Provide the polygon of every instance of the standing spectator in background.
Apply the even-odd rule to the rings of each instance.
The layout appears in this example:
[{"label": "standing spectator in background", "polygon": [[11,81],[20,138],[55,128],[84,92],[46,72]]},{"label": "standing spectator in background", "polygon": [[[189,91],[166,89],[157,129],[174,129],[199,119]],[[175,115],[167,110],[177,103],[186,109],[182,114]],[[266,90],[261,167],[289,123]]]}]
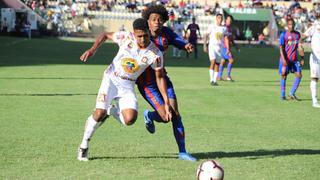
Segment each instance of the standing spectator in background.
[{"label": "standing spectator in background", "polygon": [[258,37],[259,43],[260,46],[263,47],[266,45],[265,38],[264,34],[262,33],[260,33]]},{"label": "standing spectator in background", "polygon": [[[196,60],[198,56],[197,44],[198,36],[199,34],[199,38],[201,39],[201,35],[199,26],[200,25],[196,24],[196,20],[194,16],[192,19],[192,23],[188,25],[186,32],[186,35],[188,31],[190,31],[188,39],[189,43],[191,43],[193,45],[194,49],[194,56]],[[189,55],[187,52],[187,57],[188,59]],[[197,32],[198,30],[198,35],[197,36]]]},{"label": "standing spectator in background", "polygon": [[248,39],[248,42],[249,46],[250,46],[252,38],[252,32],[250,28],[248,26],[247,29],[245,31],[245,37],[247,41]]},{"label": "standing spectator in background", "polygon": [[5,34],[8,32],[8,25],[6,17],[5,16],[1,24],[1,31],[4,35]]},{"label": "standing spectator in background", "polygon": [[29,39],[31,39],[31,25],[29,21],[25,21],[23,25],[24,32],[26,33]]},{"label": "standing spectator in background", "polygon": [[[180,18],[179,17],[177,21],[174,25],[174,32],[178,34],[181,37],[183,37],[184,28],[184,24],[182,23],[182,19]],[[177,57],[180,58],[181,56],[181,50],[175,47],[173,47],[173,57]]]},{"label": "standing spectator in background", "polygon": [[76,1],[72,3],[71,10],[71,14],[72,18],[75,18],[76,15],[78,10],[78,0],[76,0]]}]

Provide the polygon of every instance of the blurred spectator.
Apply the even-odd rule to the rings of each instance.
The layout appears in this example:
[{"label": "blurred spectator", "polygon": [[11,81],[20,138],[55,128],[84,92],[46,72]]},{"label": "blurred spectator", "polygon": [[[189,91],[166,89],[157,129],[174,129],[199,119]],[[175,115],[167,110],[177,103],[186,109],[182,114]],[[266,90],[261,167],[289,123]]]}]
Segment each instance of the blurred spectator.
[{"label": "blurred spectator", "polygon": [[264,34],[262,33],[260,33],[258,37],[259,42],[257,43],[261,46],[265,46],[266,45],[265,38]]},{"label": "blurred spectator", "polygon": [[71,14],[72,18],[75,18],[76,14],[77,16],[78,8],[78,0],[76,0],[76,1],[72,3],[71,8]]},{"label": "blurred spectator", "polygon": [[246,28],[244,35],[245,33],[245,39],[249,41],[248,42],[249,46],[250,46],[252,39],[252,31],[248,26],[247,29]]},{"label": "blurred spectator", "polygon": [[[193,45],[194,49],[194,56],[196,60],[198,56],[197,43],[198,39],[198,35],[199,35],[200,40],[201,38],[200,29],[198,24],[196,24],[196,19],[194,16],[192,19],[192,23],[188,25],[187,30],[186,28],[186,32],[190,31],[188,39],[189,43],[191,43]],[[187,52],[187,57],[188,59],[189,55]],[[198,32],[198,34],[196,33]]]},{"label": "blurred spectator", "polygon": [[31,39],[31,25],[29,21],[25,21],[23,25],[23,30],[29,39]]},{"label": "blurred spectator", "polygon": [[1,23],[1,31],[4,35],[5,34],[7,33],[9,29],[8,28],[8,23],[6,17],[4,17],[3,21]]},{"label": "blurred spectator", "polygon": [[137,4],[136,0],[129,0],[129,3],[127,3],[126,8],[126,10],[127,8],[129,12],[135,12],[137,9]]}]

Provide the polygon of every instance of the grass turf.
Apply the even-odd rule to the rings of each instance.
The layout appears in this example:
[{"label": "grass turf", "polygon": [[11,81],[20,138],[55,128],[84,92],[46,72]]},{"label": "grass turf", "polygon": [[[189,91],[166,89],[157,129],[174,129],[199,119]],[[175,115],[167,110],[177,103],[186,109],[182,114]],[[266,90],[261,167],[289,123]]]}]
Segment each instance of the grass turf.
[{"label": "grass turf", "polygon": [[[79,163],[76,159],[76,151],[82,137],[84,121],[92,111],[104,68],[110,63],[117,50],[114,44],[104,44],[95,56],[86,64],[79,62],[79,55],[92,45],[87,42],[72,42],[55,39],[36,39],[30,40],[1,37],[0,50],[0,134],[1,138],[0,149],[0,179],[195,179],[197,166],[206,159],[215,159],[223,164],[225,171],[225,179],[260,179],[320,179],[320,173],[320,134],[320,111],[311,107],[308,64],[303,72],[304,76],[297,93],[302,102],[280,101],[279,75],[277,74],[278,56],[278,48],[254,48],[242,47],[241,53],[235,53],[236,63],[232,73],[235,83],[221,82],[219,87],[211,88],[209,84],[207,55],[201,52],[199,60],[189,59],[172,59],[170,50],[166,58],[166,64],[169,75],[174,84],[186,132],[186,142],[188,151],[201,160],[195,163],[187,162],[176,159],[177,149],[170,124],[156,124],[156,133],[152,136],[145,131],[142,115],[143,110],[149,107],[139,94],[139,118],[133,126],[123,127],[111,118],[98,130],[91,141],[90,154],[92,161]],[[293,75],[289,75],[287,86],[287,93],[291,87]]]}]

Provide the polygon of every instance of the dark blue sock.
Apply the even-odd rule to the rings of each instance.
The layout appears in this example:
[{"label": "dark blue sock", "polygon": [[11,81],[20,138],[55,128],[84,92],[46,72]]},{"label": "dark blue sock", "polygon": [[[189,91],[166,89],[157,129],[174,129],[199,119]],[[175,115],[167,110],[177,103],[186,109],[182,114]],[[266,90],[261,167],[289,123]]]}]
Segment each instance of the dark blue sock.
[{"label": "dark blue sock", "polygon": [[292,87],[290,94],[291,95],[295,95],[295,93],[299,86],[301,79],[300,77],[295,77]]},{"label": "dark blue sock", "polygon": [[180,153],[185,152],[186,152],[185,145],[185,136],[183,124],[181,118],[182,117],[178,117],[177,119],[172,120],[173,130],[174,135],[176,140],[177,146],[178,144],[179,151]]},{"label": "dark blue sock", "polygon": [[280,83],[281,91],[281,97],[285,97],[286,81],[286,79],[281,79]]},{"label": "dark blue sock", "polygon": [[157,122],[163,122],[161,117],[160,116],[157,112],[158,111],[151,111],[153,112],[148,112],[148,115],[149,119],[150,119]]}]

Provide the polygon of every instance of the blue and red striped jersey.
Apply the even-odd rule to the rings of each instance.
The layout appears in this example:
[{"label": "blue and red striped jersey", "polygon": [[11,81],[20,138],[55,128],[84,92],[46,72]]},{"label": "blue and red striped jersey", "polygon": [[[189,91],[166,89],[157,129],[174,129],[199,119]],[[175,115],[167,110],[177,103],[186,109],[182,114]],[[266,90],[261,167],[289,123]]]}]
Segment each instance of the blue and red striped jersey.
[{"label": "blue and red striped jersey", "polygon": [[285,50],[284,55],[289,61],[293,61],[293,62],[298,60],[298,50],[297,52],[299,41],[301,36],[299,32],[295,31],[291,32],[287,31],[285,31],[281,33],[279,41],[280,46],[283,46]]},{"label": "blue and red striped jersey", "polygon": [[[180,49],[184,49],[184,48],[187,43],[183,38],[174,32],[169,28],[164,26],[162,29],[161,33],[156,37],[151,37],[151,39],[154,43],[160,50],[164,55],[167,50],[168,50],[168,46],[171,45],[172,45]],[[139,86],[151,84],[156,82],[155,73],[153,69],[149,67],[139,76],[138,80],[137,78],[137,83]]]}]

